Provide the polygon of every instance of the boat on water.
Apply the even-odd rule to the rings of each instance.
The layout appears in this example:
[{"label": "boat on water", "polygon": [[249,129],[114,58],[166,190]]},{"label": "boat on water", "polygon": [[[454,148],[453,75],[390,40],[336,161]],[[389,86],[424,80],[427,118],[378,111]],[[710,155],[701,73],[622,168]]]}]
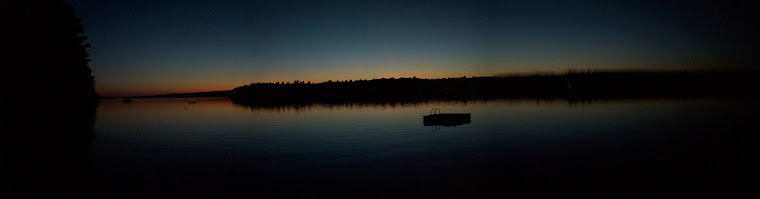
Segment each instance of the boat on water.
[{"label": "boat on water", "polygon": [[124,103],[128,103],[134,101],[130,98],[123,98],[121,101]]},{"label": "boat on water", "polygon": [[471,113],[441,113],[440,109],[437,108],[433,108],[428,116],[423,116],[423,126],[455,126],[467,124],[471,123]]}]

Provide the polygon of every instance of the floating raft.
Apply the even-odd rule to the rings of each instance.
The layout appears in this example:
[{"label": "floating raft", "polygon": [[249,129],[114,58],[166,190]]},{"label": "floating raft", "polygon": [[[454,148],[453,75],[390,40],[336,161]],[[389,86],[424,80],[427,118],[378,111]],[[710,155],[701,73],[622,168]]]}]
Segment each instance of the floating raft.
[{"label": "floating raft", "polygon": [[466,124],[472,123],[470,118],[471,114],[469,113],[440,113],[440,109],[435,108],[431,110],[431,114],[423,117],[423,126],[454,126]]}]

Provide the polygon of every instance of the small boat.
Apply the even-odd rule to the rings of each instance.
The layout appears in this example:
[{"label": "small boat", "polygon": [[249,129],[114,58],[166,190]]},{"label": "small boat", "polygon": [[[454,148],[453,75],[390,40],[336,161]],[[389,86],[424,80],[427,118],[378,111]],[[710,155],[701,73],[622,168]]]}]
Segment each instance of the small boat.
[{"label": "small boat", "polygon": [[187,102],[191,104],[197,103],[198,102],[192,101]]},{"label": "small boat", "polygon": [[129,103],[133,101],[131,98],[123,98],[121,101],[124,103]]},{"label": "small boat", "polygon": [[423,126],[455,126],[472,123],[470,118],[471,113],[441,113],[439,108],[432,108],[430,115],[423,116]]}]

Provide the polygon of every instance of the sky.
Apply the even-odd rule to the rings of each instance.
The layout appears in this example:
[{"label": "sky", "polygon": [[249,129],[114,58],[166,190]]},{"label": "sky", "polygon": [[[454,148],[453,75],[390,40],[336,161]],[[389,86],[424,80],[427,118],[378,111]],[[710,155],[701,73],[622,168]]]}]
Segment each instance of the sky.
[{"label": "sky", "polygon": [[621,70],[705,70],[745,69],[758,67],[757,22],[748,19],[758,10],[748,4],[687,1],[410,1],[234,1],[149,0],[101,1],[70,0],[81,20],[90,45],[90,66],[96,79],[96,90],[102,96],[111,97],[226,90],[254,82],[291,82],[295,80],[317,82],[332,80],[367,79],[387,77],[410,77],[431,78],[491,75],[543,71],[565,71],[570,69]]}]

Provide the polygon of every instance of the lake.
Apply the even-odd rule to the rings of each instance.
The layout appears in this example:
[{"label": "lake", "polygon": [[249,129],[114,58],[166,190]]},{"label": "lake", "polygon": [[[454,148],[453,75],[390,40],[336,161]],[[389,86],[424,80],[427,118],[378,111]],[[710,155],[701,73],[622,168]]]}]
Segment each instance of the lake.
[{"label": "lake", "polygon": [[[363,103],[254,106],[234,103],[228,98],[192,98],[136,99],[130,103],[113,100],[102,100],[97,108],[92,137],[87,145],[83,175],[76,177],[90,182],[89,194],[105,198],[124,196],[135,197],[169,196],[176,197],[262,196],[267,197],[403,197],[503,197],[526,193],[534,196],[575,194],[601,196],[660,195],[707,194],[744,196],[756,187],[757,150],[754,119],[758,119],[758,103],[753,99],[724,98],[689,99],[628,99],[576,101],[542,99],[430,101],[398,103]],[[471,123],[454,126],[423,126],[423,119],[435,107],[446,113],[471,113]]]}]

